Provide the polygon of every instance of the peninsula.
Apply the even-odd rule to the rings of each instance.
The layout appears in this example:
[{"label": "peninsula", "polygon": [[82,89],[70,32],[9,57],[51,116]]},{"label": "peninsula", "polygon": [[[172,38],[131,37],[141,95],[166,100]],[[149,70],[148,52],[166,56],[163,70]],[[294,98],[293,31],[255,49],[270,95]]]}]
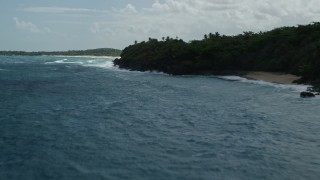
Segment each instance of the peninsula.
[{"label": "peninsula", "polygon": [[[232,36],[222,35],[217,32],[206,34],[202,40],[195,40],[190,42],[186,42],[181,39],[177,38],[164,37],[160,40],[151,38],[148,41],[138,42],[125,48],[121,54],[121,58],[115,59],[113,64],[125,69],[143,71],[158,71],[174,75],[247,75],[243,72],[250,72],[257,71],[296,75],[290,79],[296,83],[310,84],[314,85],[314,90],[319,91],[320,77],[320,22],[315,22],[308,25],[300,25],[292,27],[281,27],[269,31],[256,33],[252,32],[244,32],[240,34]],[[250,73],[246,76],[250,78]]]}]

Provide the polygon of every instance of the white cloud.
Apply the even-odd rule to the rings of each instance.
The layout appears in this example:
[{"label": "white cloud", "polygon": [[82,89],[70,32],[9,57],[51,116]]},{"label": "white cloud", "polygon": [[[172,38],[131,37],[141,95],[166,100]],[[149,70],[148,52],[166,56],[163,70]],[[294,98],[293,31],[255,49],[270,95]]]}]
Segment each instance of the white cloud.
[{"label": "white cloud", "polygon": [[[177,20],[179,16],[184,17],[191,23],[197,24],[198,20],[203,20],[212,28],[224,30],[228,33],[235,32],[235,30],[239,31],[239,27],[252,29],[263,28],[263,29],[290,24],[293,22],[302,23],[300,22],[308,23],[313,20],[319,19],[319,14],[315,13],[320,5],[320,1],[316,0],[311,0],[307,2],[300,0],[267,0],[262,2],[254,0],[245,0],[241,1],[231,0],[199,0],[195,1],[191,0],[166,0],[161,3],[158,0],[153,3],[152,7],[148,9],[148,12],[162,12],[161,17],[164,14],[171,14],[175,16],[174,20]],[[233,27],[232,29],[224,29],[220,26]],[[288,18],[287,17],[293,18],[290,23],[287,22]],[[184,22],[176,22],[178,24]]]},{"label": "white cloud", "polygon": [[41,29],[36,25],[30,22],[25,22],[27,21],[20,20],[16,17],[13,18],[13,19],[15,22],[17,28],[19,29],[26,30],[30,32],[37,33],[41,33],[46,32],[44,33],[49,33],[52,31],[47,27],[46,27],[42,29]]},{"label": "white cloud", "polygon": [[[309,0],[308,2],[301,0],[264,0],[266,1],[246,0],[241,1],[235,0],[155,0],[150,7],[138,10],[129,4],[127,5],[126,10],[133,9],[134,14],[126,14],[124,10],[120,11],[112,15],[112,21],[109,19],[105,21],[96,22],[98,25],[94,31],[96,36],[100,35],[108,36],[103,29],[109,28],[114,30],[114,35],[118,37],[118,41],[123,41],[123,45],[126,41],[133,42],[134,39],[141,40],[151,37],[160,38],[168,35],[172,37],[178,36],[186,40],[190,40],[202,38],[205,33],[214,32],[218,31],[222,34],[237,34],[246,31],[266,31],[276,27],[287,26],[293,26],[299,24],[307,24],[320,19],[320,12],[318,8],[320,5],[320,0]],[[100,32],[98,29],[102,29]]]},{"label": "white cloud", "polygon": [[108,11],[93,9],[80,8],[76,8],[58,7],[31,7],[27,8],[24,8],[23,11],[34,13],[49,13],[54,14],[69,13],[73,14],[74,13],[80,13],[78,14],[85,13],[107,13]]},{"label": "white cloud", "polygon": [[168,4],[162,4],[157,0],[156,1],[156,2],[152,4],[152,9],[157,11],[162,12],[169,11],[170,9]]},{"label": "white cloud", "polygon": [[[84,24],[91,24],[86,28],[94,39],[99,39],[113,43],[112,46],[123,47],[137,40],[144,40],[149,37],[160,38],[163,36],[169,36],[173,37],[178,36],[186,40],[190,40],[202,38],[205,33],[214,32],[220,32],[220,34],[237,34],[246,31],[252,31],[256,32],[269,30],[276,27],[287,26],[293,26],[299,24],[307,24],[314,21],[319,21],[320,17],[320,0],[286,0],[266,0],[262,1],[252,0],[155,0],[146,7],[139,7],[134,4],[128,4],[122,8],[112,8],[105,10],[79,8],[57,7],[37,7],[25,8],[24,11],[32,13],[63,14],[66,18],[62,20],[67,23],[71,20],[70,25],[74,25],[74,19],[67,19],[76,17]],[[18,26],[27,26],[34,31],[40,28],[31,23],[25,22],[17,20],[16,24],[22,24]],[[90,15],[90,18],[85,17]]]},{"label": "white cloud", "polygon": [[134,6],[131,4],[127,4],[127,6],[123,9],[120,10],[121,13],[137,13],[138,12],[135,7],[136,6]]}]

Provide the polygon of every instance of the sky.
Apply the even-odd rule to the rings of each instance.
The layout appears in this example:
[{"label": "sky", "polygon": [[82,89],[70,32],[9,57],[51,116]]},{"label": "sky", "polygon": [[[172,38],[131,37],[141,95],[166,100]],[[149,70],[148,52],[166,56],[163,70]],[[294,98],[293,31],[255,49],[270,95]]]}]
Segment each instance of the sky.
[{"label": "sky", "polygon": [[146,40],[150,37],[160,39],[167,36],[181,38],[186,41],[202,39],[205,34],[217,32],[228,35],[233,35],[248,31],[258,32],[270,30],[277,27],[302,25],[320,21],[320,0],[133,0],[11,0],[1,0],[0,13],[0,50],[46,51],[67,50],[76,50],[98,48],[113,48],[122,49],[136,41]]}]

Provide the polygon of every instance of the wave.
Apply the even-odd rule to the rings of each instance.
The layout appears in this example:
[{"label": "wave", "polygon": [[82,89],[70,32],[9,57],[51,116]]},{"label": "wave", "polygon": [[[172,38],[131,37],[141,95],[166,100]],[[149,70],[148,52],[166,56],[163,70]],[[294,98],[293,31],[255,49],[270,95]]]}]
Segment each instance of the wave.
[{"label": "wave", "polygon": [[288,89],[293,90],[298,92],[305,91],[310,87],[310,85],[306,85],[290,84],[280,84],[268,82],[260,80],[252,80],[248,79],[238,76],[216,76],[217,78],[230,81],[235,81],[240,82],[253,84],[265,86],[270,86],[283,89]]},{"label": "wave", "polygon": [[68,59],[59,59],[61,60],[57,60],[52,62],[45,62],[45,64],[85,64],[83,62],[79,61],[68,61]]},{"label": "wave", "polygon": [[87,58],[102,59],[114,59],[119,58],[121,57],[115,56],[62,56],[64,55],[59,56],[61,55],[57,55],[52,57],[68,57],[83,58]]},{"label": "wave", "polygon": [[115,68],[117,67],[113,66],[113,62],[112,61],[98,62],[92,60],[88,60],[87,63],[84,63],[85,66],[94,67],[106,68],[108,69]]},{"label": "wave", "polygon": [[120,70],[119,68],[113,65],[113,59],[105,57],[104,55],[104,57],[98,56],[100,57],[84,56],[56,56],[54,57],[59,57],[62,59],[50,60],[46,60],[48,61],[43,63],[48,65],[63,64],[70,64],[79,65],[87,67],[95,67],[108,69],[113,70]]},{"label": "wave", "polygon": [[84,66],[89,67],[95,67],[107,69],[112,70],[127,72],[136,73],[144,73],[159,74],[164,75],[165,73],[154,71],[148,71],[144,72],[138,71],[133,71],[124,69],[120,69],[118,66],[114,66],[113,61],[113,60],[118,57],[104,56],[52,56],[50,57],[55,57],[64,58],[62,59],[57,60],[53,61],[43,63],[45,64],[75,64]]},{"label": "wave", "polygon": [[76,56],[72,56],[72,58],[66,59],[62,59],[51,62],[47,62],[44,64],[75,64],[82,65],[88,67],[96,67],[110,69],[117,69],[119,68],[113,65],[113,60],[109,58],[95,57],[94,58],[90,57],[86,57],[80,56],[81,57]]}]

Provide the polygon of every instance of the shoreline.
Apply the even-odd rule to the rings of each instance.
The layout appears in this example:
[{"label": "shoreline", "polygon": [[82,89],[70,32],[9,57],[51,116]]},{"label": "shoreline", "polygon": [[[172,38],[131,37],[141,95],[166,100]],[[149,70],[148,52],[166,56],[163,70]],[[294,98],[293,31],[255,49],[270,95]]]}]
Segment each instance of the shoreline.
[{"label": "shoreline", "polygon": [[107,58],[112,59],[121,58],[118,56],[101,56],[87,55],[82,55],[76,56],[78,55],[73,56],[63,55],[43,55],[46,56],[63,57],[77,57],[92,58]]},{"label": "shoreline", "polygon": [[73,56],[67,55],[0,55],[1,58],[1,56],[4,57],[19,56],[44,56],[59,57],[78,57],[93,58],[106,58],[113,59],[120,58],[120,56],[102,56],[86,55],[80,55],[76,56],[78,55]]},{"label": "shoreline", "polygon": [[262,81],[279,84],[294,85],[299,85],[296,83],[292,83],[296,80],[300,79],[302,77],[291,74],[284,73],[278,72],[273,72],[255,71],[251,71],[243,74],[241,77],[248,79]]}]

